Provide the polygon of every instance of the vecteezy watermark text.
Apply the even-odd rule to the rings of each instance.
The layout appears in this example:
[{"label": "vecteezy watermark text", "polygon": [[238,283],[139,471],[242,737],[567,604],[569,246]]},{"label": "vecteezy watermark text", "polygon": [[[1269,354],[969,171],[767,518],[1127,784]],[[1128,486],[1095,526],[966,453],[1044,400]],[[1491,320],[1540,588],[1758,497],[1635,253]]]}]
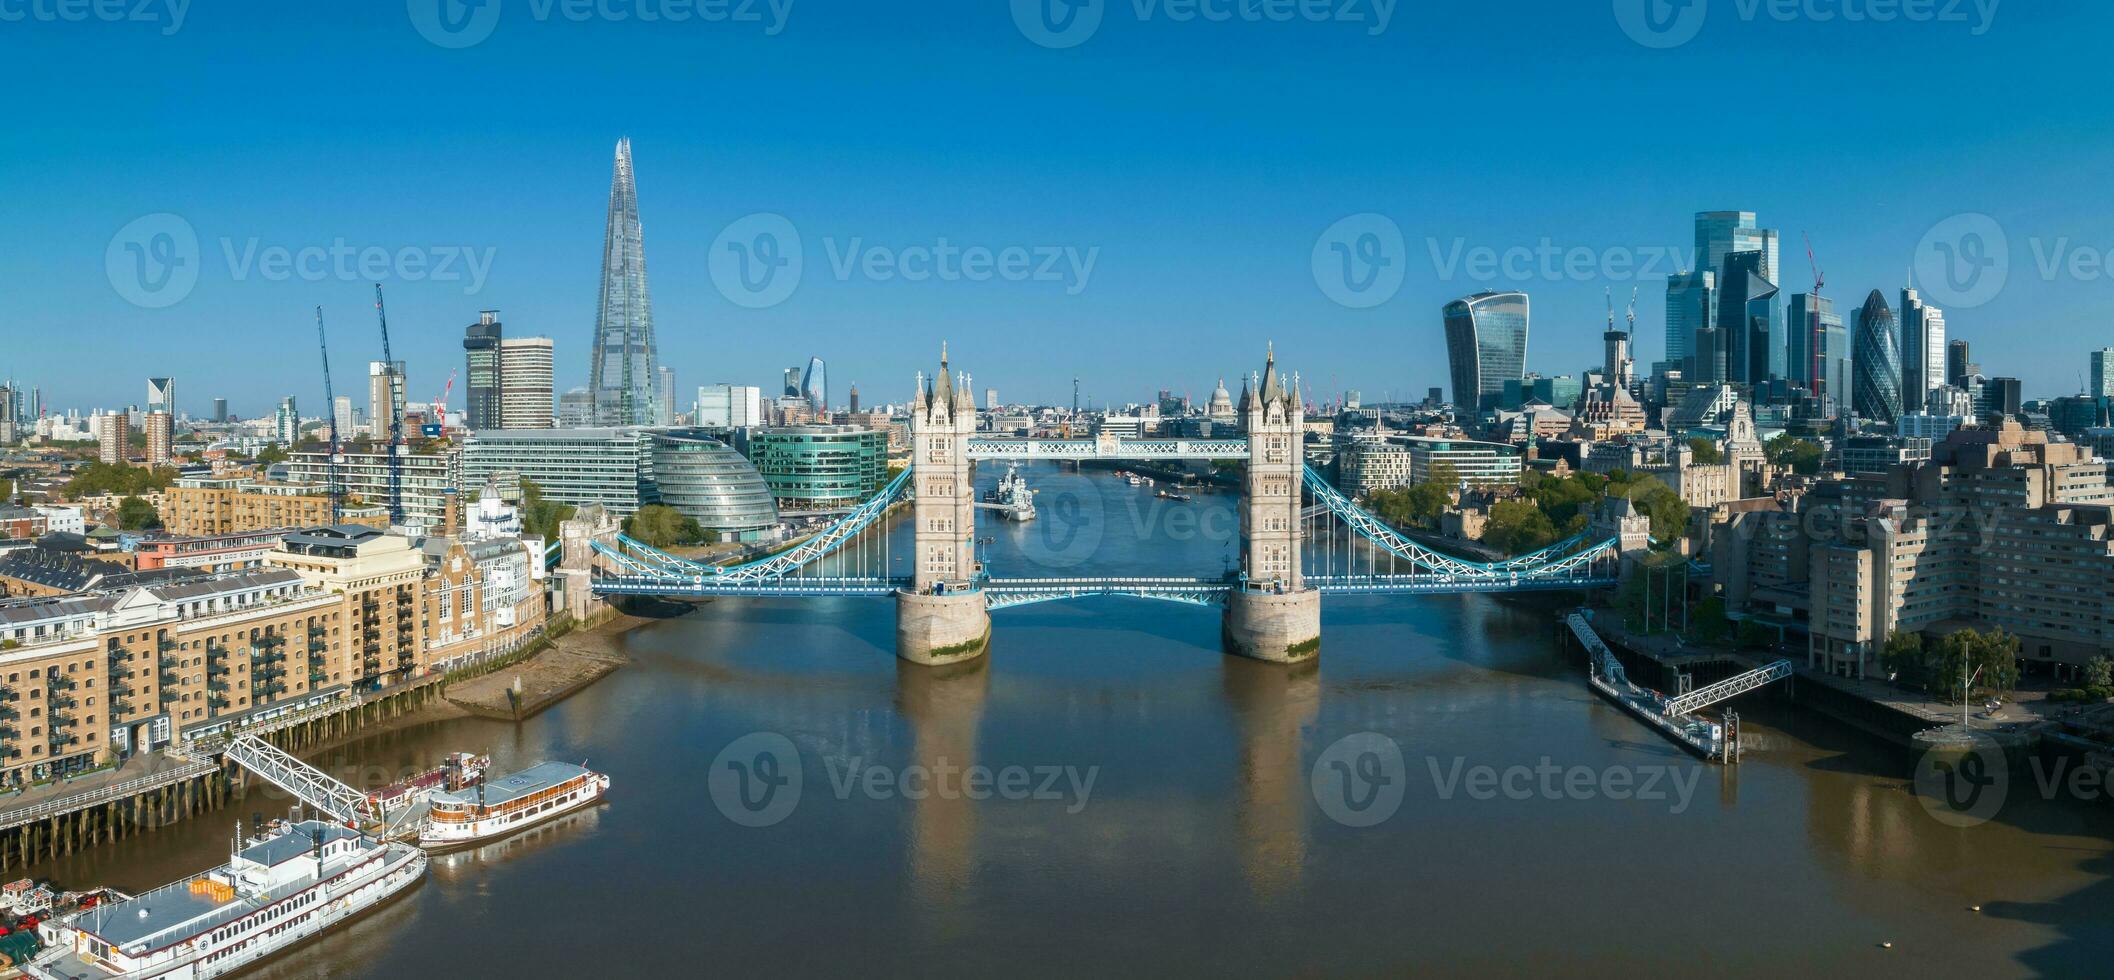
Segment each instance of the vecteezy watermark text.
[{"label": "vecteezy watermark text", "polygon": [[898,768],[871,764],[859,757],[825,762],[834,796],[846,801],[856,793],[872,800],[989,800],[1059,802],[1065,805],[1064,813],[1077,814],[1088,805],[1100,771],[1098,766],[1046,765],[962,766],[940,755],[931,765],[913,764]]},{"label": "vecteezy watermark text", "polygon": [[158,25],[161,36],[171,36],[182,29],[191,0],[0,0],[0,23],[78,23],[90,21]]},{"label": "vecteezy watermark text", "polygon": [[1674,48],[1687,43],[1699,35],[1713,7],[1730,6],[1741,23],[1753,24],[1757,21],[1868,24],[1912,23],[1968,25],[1970,35],[1979,37],[1989,32],[2002,0],[1728,0],[1617,0],[1613,0],[1614,17],[1625,34],[1642,46],[1658,49]]},{"label": "vecteezy watermark text", "polygon": [[[1463,756],[1445,760],[1433,755],[1425,759],[1429,791],[1437,802],[1531,801],[1576,802],[1599,800],[1664,804],[1669,814],[1684,814],[1692,803],[1702,775],[1702,766],[1657,764],[1595,766],[1559,764],[1545,755],[1534,765],[1497,766],[1471,763]],[[1398,742],[1377,732],[1358,732],[1335,741],[1319,755],[1309,772],[1310,787],[1318,806],[1334,821],[1350,827],[1370,827],[1391,819],[1409,795],[1411,775]]]},{"label": "vecteezy watermark text", "polygon": [[[1383,34],[1392,22],[1398,0],[1129,0],[1128,6],[1137,22],[1164,20],[1171,23],[1320,24],[1346,24],[1358,26],[1368,37]],[[1010,5],[1017,29],[1032,42],[1051,49],[1071,48],[1087,42],[1099,29],[1107,8],[1117,0],[1011,0]]]},{"label": "vecteezy watermark text", "polygon": [[[635,22],[653,24],[760,25],[765,36],[777,36],[786,28],[795,0],[525,0],[530,18],[539,23]],[[503,0],[407,0],[407,14],[418,33],[436,46],[455,49],[471,47],[489,38],[498,25]]]},{"label": "vecteezy watermark text", "polygon": [[[1055,802],[1063,804],[1066,814],[1077,814],[1087,807],[1100,774],[1100,766],[1048,765],[962,765],[942,755],[928,763],[895,766],[879,765],[859,756],[824,760],[831,794],[840,802],[859,795],[871,800],[938,800]],[[716,807],[731,821],[745,827],[767,827],[785,820],[799,806],[805,787],[805,770],[800,752],[791,740],[776,732],[755,732],[733,740],[713,758],[706,776],[707,790]]]},{"label": "vecteezy watermark text", "polygon": [[[341,237],[324,244],[294,245],[267,243],[259,237],[216,239],[223,267],[230,281],[383,281],[461,283],[465,296],[481,292],[493,265],[497,248],[460,245],[399,246],[357,245]],[[195,227],[179,215],[163,212],[138,217],[115,233],[105,249],[105,273],[114,290],[127,301],[144,308],[161,309],[183,301],[198,284],[206,259]]]},{"label": "vecteezy watermark text", "polygon": [[[873,243],[861,236],[823,236],[823,256],[828,274],[839,282],[862,280],[878,283],[980,283],[995,282],[1055,285],[1070,297],[1085,291],[1093,275],[1101,252],[1098,246],[961,244],[944,235],[929,244],[888,245]],[[717,235],[708,252],[708,271],[716,288],[727,300],[745,308],[762,309],[782,304],[796,292],[809,267],[803,235],[790,220],[776,213],[755,213],[732,222]]]},{"label": "vecteezy watermark text", "polygon": [[1562,246],[1549,237],[1542,237],[1536,244],[1507,246],[1470,245],[1464,237],[1456,237],[1447,242],[1433,236],[1426,241],[1434,272],[1442,282],[1463,278],[1478,281],[1621,281],[1662,280],[1694,267],[1694,250],[1675,246],[1617,246],[1597,248],[1580,245]]}]

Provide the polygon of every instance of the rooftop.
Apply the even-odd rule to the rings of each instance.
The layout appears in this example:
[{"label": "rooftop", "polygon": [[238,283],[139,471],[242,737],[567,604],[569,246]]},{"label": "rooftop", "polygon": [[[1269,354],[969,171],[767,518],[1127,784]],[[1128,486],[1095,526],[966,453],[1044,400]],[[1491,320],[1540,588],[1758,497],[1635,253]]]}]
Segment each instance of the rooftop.
[{"label": "rooftop", "polygon": [[[487,780],[483,787],[481,806],[495,807],[564,783],[589,772],[584,767],[560,762],[543,762],[522,771],[496,779]],[[434,801],[461,804],[478,804],[480,800],[479,789],[473,788],[452,793],[435,794]]]}]

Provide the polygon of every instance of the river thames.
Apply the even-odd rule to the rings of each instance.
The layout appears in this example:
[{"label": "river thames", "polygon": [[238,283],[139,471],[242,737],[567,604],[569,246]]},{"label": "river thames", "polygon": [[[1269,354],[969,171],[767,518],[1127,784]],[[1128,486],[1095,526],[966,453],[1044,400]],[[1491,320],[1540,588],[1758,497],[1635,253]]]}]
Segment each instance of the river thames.
[{"label": "river thames", "polygon": [[[1100,975],[1781,976],[1812,972],[1981,977],[2102,974],[2114,952],[2114,826],[2105,807],[2017,798],[1991,823],[1959,829],[1930,817],[1912,791],[1910,756],[1774,697],[1743,703],[1748,751],[1738,768],[1703,765],[1588,692],[1581,667],[1556,643],[1555,611],[1576,597],[1329,597],[1319,664],[1290,669],[1222,657],[1217,609],[1108,597],[998,611],[988,659],[948,671],[897,665],[891,603],[881,599],[719,600],[627,635],[631,665],[526,723],[450,719],[363,738],[317,760],[339,774],[395,774],[459,750],[490,751],[502,771],[549,759],[583,762],[614,777],[610,802],[502,842],[436,858],[432,878],[402,900],[250,974],[269,978],[775,975]],[[1233,496],[1170,503],[1109,476],[1029,469],[1043,515],[1028,525],[983,521],[996,575],[1221,575],[1234,555]],[[67,885],[152,886],[225,861],[234,821],[285,803],[256,791],[235,807],[39,868]]]}]

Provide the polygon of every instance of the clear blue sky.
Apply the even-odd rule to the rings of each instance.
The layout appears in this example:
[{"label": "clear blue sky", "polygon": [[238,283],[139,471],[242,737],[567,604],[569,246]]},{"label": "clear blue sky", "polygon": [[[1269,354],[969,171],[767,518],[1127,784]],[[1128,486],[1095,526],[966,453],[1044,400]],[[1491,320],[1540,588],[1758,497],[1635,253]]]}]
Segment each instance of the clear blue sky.
[{"label": "clear blue sky", "polygon": [[[1902,286],[1925,231],[1962,211],[1991,214],[2011,241],[2008,284],[1987,304],[1949,314],[1989,373],[2024,377],[2030,397],[2073,392],[2088,349],[2114,344],[2114,197],[2104,69],[2114,7],[2004,2],[1990,21],[1884,22],[1743,17],[1742,0],[1713,0],[1694,40],[1662,51],[1632,41],[1605,0],[1402,5],[1376,37],[1369,0],[1355,3],[1366,23],[1181,22],[1165,4],[1109,0],[1090,39],[1058,51],[1029,42],[1005,0],[797,0],[775,37],[760,24],[575,20],[541,0],[505,0],[486,39],[462,50],[428,43],[401,2],[247,3],[196,0],[172,34],[161,24],[1,21],[0,260],[0,373],[41,385],[57,407],[142,402],[145,376],[174,374],[185,409],[201,415],[216,394],[247,416],[292,393],[311,414],[322,405],[311,308],[327,308],[339,389],[363,397],[364,362],[379,355],[368,284],[356,275],[313,282],[230,267],[250,247],[465,248],[492,258],[484,283],[386,278],[397,356],[410,361],[414,397],[430,398],[461,361],[460,332],[481,308],[500,308],[510,332],[556,338],[561,388],[585,382],[613,142],[633,138],[660,344],[683,389],[722,379],[769,386],[783,367],[825,356],[835,392],[856,381],[868,403],[900,400],[948,339],[958,364],[1009,399],[1068,401],[1075,373],[1097,403],[1144,399],[1163,386],[1204,398],[1216,377],[1258,368],[1266,340],[1318,389],[1413,396],[1446,380],[1439,307],[1486,286],[1533,293],[1532,370],[1571,374],[1596,360],[1605,289],[1639,286],[1643,361],[1660,355],[1664,274],[1479,280],[1432,259],[1463,248],[1687,249],[1693,211],[1746,208],[1783,232],[1787,290],[1810,280],[1798,235],[1810,231],[1839,302]],[[896,249],[944,239],[961,246],[1098,249],[1087,283],[888,281],[832,268],[851,240]],[[762,310],[730,303],[706,271],[714,236],[752,212],[782,213],[801,234],[807,269],[790,299]],[[1400,291],[1367,310],[1332,303],[1310,267],[1317,237],[1340,217],[1383,213],[1404,232]],[[200,239],[197,286],[172,307],[142,309],[114,290],[105,250],[136,217],[179,214]],[[2097,278],[2040,274],[2035,255],[2063,242],[2099,255]],[[667,0],[602,0],[615,10],[667,9]]]}]

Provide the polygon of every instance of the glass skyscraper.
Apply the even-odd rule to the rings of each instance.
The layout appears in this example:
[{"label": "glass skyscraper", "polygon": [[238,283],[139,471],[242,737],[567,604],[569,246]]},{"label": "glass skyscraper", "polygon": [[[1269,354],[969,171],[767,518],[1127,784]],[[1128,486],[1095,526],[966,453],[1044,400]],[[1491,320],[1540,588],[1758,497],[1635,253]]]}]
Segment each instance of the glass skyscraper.
[{"label": "glass skyscraper", "polygon": [[1807,293],[1792,296],[1787,331],[1788,377],[1795,385],[1803,387],[1820,399],[1827,414],[1832,415],[1842,410],[1843,401],[1850,389],[1848,374],[1850,355],[1843,317],[1834,310],[1832,299]]},{"label": "glass skyscraper", "polygon": [[1750,251],[1762,253],[1763,259],[1760,274],[1772,283],[1779,283],[1779,239],[1776,230],[1756,228],[1756,213],[1740,211],[1697,212],[1695,219],[1694,234],[1697,269],[1722,270],[1726,256],[1737,252]]},{"label": "glass skyscraper", "polygon": [[1762,271],[1767,257],[1760,251],[1739,251],[1726,255],[1718,293],[1718,332],[1726,352],[1726,380],[1760,386],[1782,369],[1783,356],[1775,350],[1781,346],[1781,330],[1776,317],[1778,289]]},{"label": "glass skyscraper", "polygon": [[806,399],[811,409],[818,417],[825,416],[829,412],[825,364],[820,357],[812,357],[808,363],[804,376],[801,382],[799,394]]},{"label": "glass skyscraper", "polygon": [[1928,392],[1946,383],[1946,328],[1942,310],[1924,303],[1914,288],[1906,286],[1902,291],[1902,305],[1900,317],[1901,341],[1902,395],[1905,411],[1922,412]]},{"label": "glass skyscraper", "polygon": [[503,369],[501,353],[503,330],[496,311],[482,311],[479,322],[467,327],[463,344],[466,358],[466,426],[474,430],[501,427],[501,402],[503,383]]},{"label": "glass skyscraper", "polygon": [[1462,410],[1477,411],[1496,406],[1502,401],[1506,381],[1518,382],[1524,379],[1530,315],[1529,298],[1524,292],[1484,292],[1448,304],[1443,310],[1455,406]]},{"label": "glass skyscraper", "polygon": [[1667,282],[1665,342],[1666,346],[1665,361],[1687,372],[1686,362],[1693,355],[1696,331],[1709,326],[1715,319],[1715,305],[1711,297],[1716,288],[1716,272],[1709,268],[1674,275]]},{"label": "glass skyscraper", "polygon": [[1893,424],[1902,413],[1901,362],[1896,320],[1881,291],[1874,289],[1856,316],[1854,327],[1854,356],[1852,360],[1852,409],[1858,417]]},{"label": "glass skyscraper", "polygon": [[656,347],[631,149],[627,136],[617,142],[607,218],[600,293],[594,341],[591,350],[590,384],[595,421],[603,425],[654,425],[658,413]]}]

